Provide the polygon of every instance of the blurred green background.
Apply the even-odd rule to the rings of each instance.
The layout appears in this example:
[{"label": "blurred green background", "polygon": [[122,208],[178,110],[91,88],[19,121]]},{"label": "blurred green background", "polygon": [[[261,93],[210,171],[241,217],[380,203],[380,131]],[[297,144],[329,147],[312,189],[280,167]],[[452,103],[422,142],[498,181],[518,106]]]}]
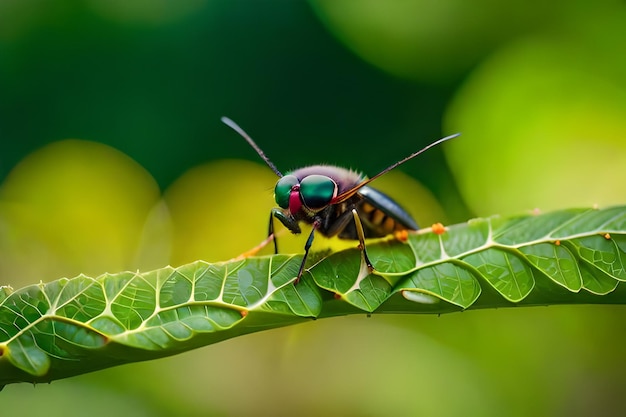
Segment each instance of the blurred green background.
[{"label": "blurred green background", "polygon": [[[218,120],[225,114],[241,124],[283,171],[322,162],[360,169],[371,175],[443,135],[460,131],[462,137],[431,151],[374,183],[395,197],[424,225],[465,221],[470,217],[626,202],[626,3],[617,1],[508,2],[333,0],[290,1],[134,0],[0,0],[0,285],[22,286],[59,277],[176,265],[199,259],[225,261],[264,239],[275,177],[246,143]],[[425,416],[622,415],[625,408],[624,308],[577,306],[480,311],[444,316],[385,316],[337,318],[242,337],[166,359],[120,367],[44,385],[10,385],[0,395],[0,407],[27,415],[72,416],[126,415]],[[302,239],[281,236],[282,251],[302,251]]]}]

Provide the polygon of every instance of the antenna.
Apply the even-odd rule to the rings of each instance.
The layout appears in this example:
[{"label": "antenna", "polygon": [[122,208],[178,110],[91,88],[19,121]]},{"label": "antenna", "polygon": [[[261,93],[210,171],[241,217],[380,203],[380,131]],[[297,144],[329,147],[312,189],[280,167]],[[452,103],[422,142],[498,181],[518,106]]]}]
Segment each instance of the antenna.
[{"label": "antenna", "polygon": [[221,121],[235,131],[247,141],[272,170],[272,171],[276,173],[278,177],[282,178],[284,176],[282,174],[276,167],[272,162],[264,153],[261,149],[245,131],[238,125],[228,117],[222,117]]},{"label": "antenna", "polygon": [[421,154],[430,149],[444,142],[455,138],[461,135],[457,133],[452,135],[442,138],[430,144],[388,167],[377,174],[360,183],[356,186],[349,190],[339,195],[333,199],[333,203],[341,202],[352,196],[357,190],[376,179],[406,162]]}]

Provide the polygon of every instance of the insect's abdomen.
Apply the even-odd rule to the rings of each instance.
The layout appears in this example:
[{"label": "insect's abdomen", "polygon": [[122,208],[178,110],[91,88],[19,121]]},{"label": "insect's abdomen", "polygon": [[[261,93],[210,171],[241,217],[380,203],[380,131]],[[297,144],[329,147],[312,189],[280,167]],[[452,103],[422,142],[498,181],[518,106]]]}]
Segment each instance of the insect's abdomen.
[{"label": "insect's abdomen", "polygon": [[[365,201],[356,208],[363,223],[366,237],[380,237],[388,235],[400,230],[408,229],[392,217],[381,210],[380,210]],[[370,229],[368,234],[367,229]]]},{"label": "insect's abdomen", "polygon": [[[398,231],[405,230],[418,230],[418,225],[408,213],[393,200],[385,194],[370,187],[364,186],[359,191],[354,197],[356,201],[355,207],[363,225],[364,233],[366,238],[383,237]],[[346,227],[339,233],[339,237],[345,239],[358,239],[353,220],[346,225]]]}]

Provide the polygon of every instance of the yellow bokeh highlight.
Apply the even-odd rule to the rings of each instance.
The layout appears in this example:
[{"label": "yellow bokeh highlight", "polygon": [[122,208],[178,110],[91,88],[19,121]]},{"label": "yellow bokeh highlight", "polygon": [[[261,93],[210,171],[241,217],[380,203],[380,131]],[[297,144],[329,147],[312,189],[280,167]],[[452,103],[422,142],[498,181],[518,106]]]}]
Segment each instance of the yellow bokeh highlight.
[{"label": "yellow bokeh highlight", "polygon": [[580,46],[542,39],[531,39],[512,46],[496,55],[477,70],[458,94],[448,113],[447,120],[448,129],[463,132],[462,138],[445,147],[447,157],[460,189],[467,203],[477,215],[509,214],[536,208],[551,210],[576,206],[623,204],[626,190],[626,131],[626,79],[614,76],[610,58],[598,56],[592,61],[586,57],[595,55]]},{"label": "yellow bokeh highlight", "polygon": [[0,274],[5,281],[0,284],[17,286],[83,273],[90,275],[138,268],[135,259],[147,216],[159,198],[159,189],[152,177],[139,165],[122,153],[102,144],[78,140],[65,140],[50,144],[29,155],[14,168],[0,189]]},{"label": "yellow bokeh highlight", "polygon": [[265,166],[255,163],[243,161],[225,160],[210,163],[190,169],[169,187],[164,196],[172,217],[173,227],[173,245],[172,264],[177,265],[201,259],[212,262],[228,260],[252,248],[266,238],[270,210],[273,206],[273,189],[277,179],[276,175]]}]

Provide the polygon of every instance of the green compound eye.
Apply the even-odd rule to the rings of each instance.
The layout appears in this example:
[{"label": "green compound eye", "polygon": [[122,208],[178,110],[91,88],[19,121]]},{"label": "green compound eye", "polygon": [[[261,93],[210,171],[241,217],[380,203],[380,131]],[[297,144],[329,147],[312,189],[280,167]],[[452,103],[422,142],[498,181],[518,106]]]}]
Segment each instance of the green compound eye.
[{"label": "green compound eye", "polygon": [[293,186],[298,184],[299,180],[293,175],[287,175],[281,178],[280,178],[275,187],[275,198],[276,202],[281,208],[286,209],[289,207],[289,201],[291,190]]},{"label": "green compound eye", "polygon": [[336,196],[337,184],[330,178],[323,175],[309,175],[302,180],[300,184],[300,194],[304,204],[309,208],[314,209],[320,209],[329,205],[333,197]]}]

